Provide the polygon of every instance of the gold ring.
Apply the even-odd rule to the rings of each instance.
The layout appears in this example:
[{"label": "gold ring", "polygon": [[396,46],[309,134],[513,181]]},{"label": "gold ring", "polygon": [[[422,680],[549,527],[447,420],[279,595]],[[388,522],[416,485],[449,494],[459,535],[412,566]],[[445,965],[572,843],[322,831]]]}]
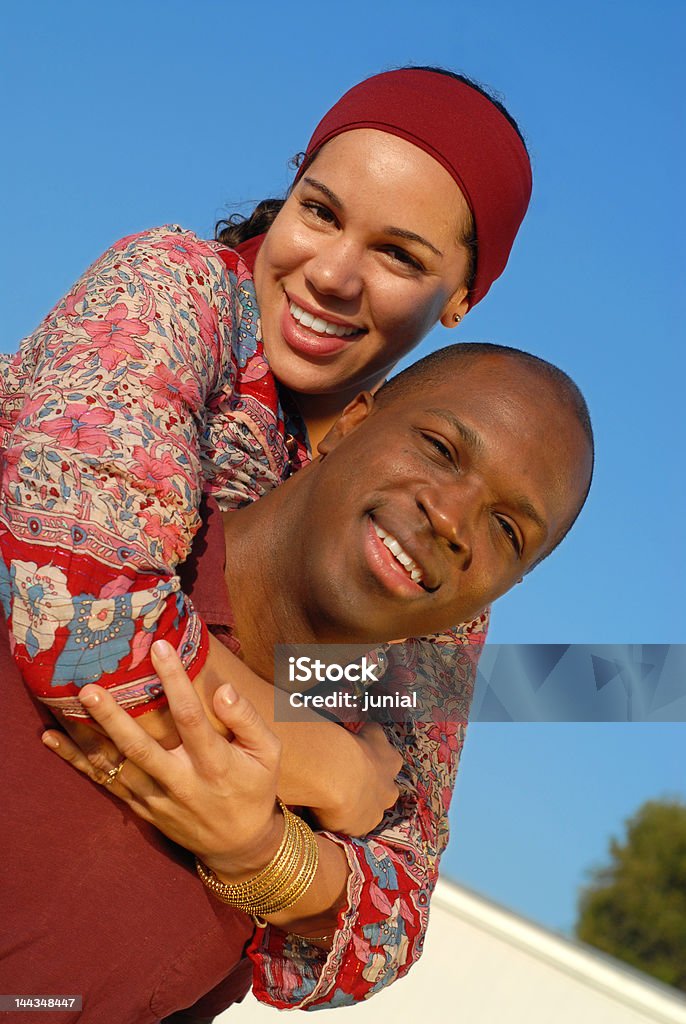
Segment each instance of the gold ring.
[{"label": "gold ring", "polygon": [[127,760],[124,756],[118,764],[107,772],[107,776],[104,782],[104,786],[111,786],[117,778]]}]

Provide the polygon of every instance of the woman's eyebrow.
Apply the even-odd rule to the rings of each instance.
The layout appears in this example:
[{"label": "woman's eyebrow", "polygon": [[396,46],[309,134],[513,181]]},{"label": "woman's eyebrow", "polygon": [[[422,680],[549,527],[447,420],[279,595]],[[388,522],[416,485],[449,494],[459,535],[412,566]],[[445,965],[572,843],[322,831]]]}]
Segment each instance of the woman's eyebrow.
[{"label": "woman's eyebrow", "polygon": [[430,242],[422,236],[409,230],[391,226],[384,228],[384,233],[410,241],[414,241],[426,247],[435,254],[442,258],[444,254]]},{"label": "woman's eyebrow", "polygon": [[[419,243],[440,257],[445,255],[430,242],[422,236],[409,230],[393,226],[384,227],[384,232],[392,236]],[[344,206],[343,201],[330,188],[320,181],[309,176],[304,176],[302,180],[311,187],[320,192],[327,198],[332,206],[339,210],[343,210]]]},{"label": "woman's eyebrow", "polygon": [[344,205],[342,201],[334,192],[321,182],[308,176],[304,176],[303,181],[313,188],[324,194],[332,205],[337,209],[342,210]]}]

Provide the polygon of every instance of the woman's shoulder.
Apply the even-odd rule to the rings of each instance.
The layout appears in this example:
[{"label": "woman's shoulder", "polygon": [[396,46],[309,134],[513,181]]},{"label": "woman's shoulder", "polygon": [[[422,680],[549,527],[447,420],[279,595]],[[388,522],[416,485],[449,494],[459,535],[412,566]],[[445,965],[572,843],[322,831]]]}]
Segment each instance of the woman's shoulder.
[{"label": "woman's shoulder", "polygon": [[205,273],[223,275],[226,271],[240,283],[251,278],[249,268],[239,253],[216,240],[202,238],[195,232],[174,222],[124,236],[109,248],[108,253],[125,260],[137,262],[142,259],[149,259],[189,271],[194,275]]},{"label": "woman's shoulder", "polygon": [[198,256],[212,256],[216,251],[217,243],[202,238],[193,231],[175,223],[169,223],[163,225],[149,228],[123,236],[110,246],[110,251],[122,253],[150,248],[163,252],[177,253],[179,258]]}]

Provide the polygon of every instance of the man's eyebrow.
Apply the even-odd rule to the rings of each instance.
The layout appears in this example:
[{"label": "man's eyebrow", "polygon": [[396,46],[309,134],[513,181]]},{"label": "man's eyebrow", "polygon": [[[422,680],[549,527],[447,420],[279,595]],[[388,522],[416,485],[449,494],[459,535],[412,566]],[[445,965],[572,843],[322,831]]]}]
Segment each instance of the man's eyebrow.
[{"label": "man's eyebrow", "polygon": [[[483,451],[485,447],[483,439],[476,431],[459,420],[450,410],[437,408],[426,410],[447,422],[469,447],[478,452]],[[547,533],[549,528],[548,524],[526,495],[516,495],[510,500],[513,507],[536,524],[543,532]]]},{"label": "man's eyebrow", "polygon": [[439,408],[429,408],[427,412],[444,420],[462,439],[471,448],[476,451],[480,451],[484,450],[485,446],[483,439],[480,434],[472,428],[468,426],[458,419],[453,412],[447,409]]},{"label": "man's eyebrow", "polygon": [[519,495],[514,497],[511,502],[515,509],[533,521],[543,532],[547,534],[549,528],[547,523],[526,496]]},{"label": "man's eyebrow", "polygon": [[321,182],[309,176],[304,176],[303,181],[315,189],[323,193],[328,199],[332,206],[342,211],[344,205],[342,201],[334,192]]},{"label": "man's eyebrow", "polygon": [[[430,242],[422,236],[409,230],[393,226],[388,226],[384,228],[384,232],[392,236],[419,243],[440,257],[445,255]],[[309,176],[304,176],[303,181],[316,190],[320,191],[329,201],[334,208],[341,210],[344,208],[343,201],[327,186],[323,182]]]}]

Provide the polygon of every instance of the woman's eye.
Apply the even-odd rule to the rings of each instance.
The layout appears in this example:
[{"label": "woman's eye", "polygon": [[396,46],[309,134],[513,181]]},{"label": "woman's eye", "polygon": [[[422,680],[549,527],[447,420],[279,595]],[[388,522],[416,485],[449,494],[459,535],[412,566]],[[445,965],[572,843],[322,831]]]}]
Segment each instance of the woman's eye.
[{"label": "woman's eye", "polygon": [[386,247],[384,251],[392,257],[394,261],[398,262],[411,269],[422,271],[424,270],[422,264],[405,250],[397,247]]},{"label": "woman's eye", "polygon": [[302,201],[301,205],[317,219],[325,222],[326,223],[336,223],[336,218],[332,211],[327,207],[315,201]]},{"label": "woman's eye", "polygon": [[521,557],[521,544],[518,536],[514,528],[508,520],[500,517],[497,517],[501,528],[518,557]]}]

